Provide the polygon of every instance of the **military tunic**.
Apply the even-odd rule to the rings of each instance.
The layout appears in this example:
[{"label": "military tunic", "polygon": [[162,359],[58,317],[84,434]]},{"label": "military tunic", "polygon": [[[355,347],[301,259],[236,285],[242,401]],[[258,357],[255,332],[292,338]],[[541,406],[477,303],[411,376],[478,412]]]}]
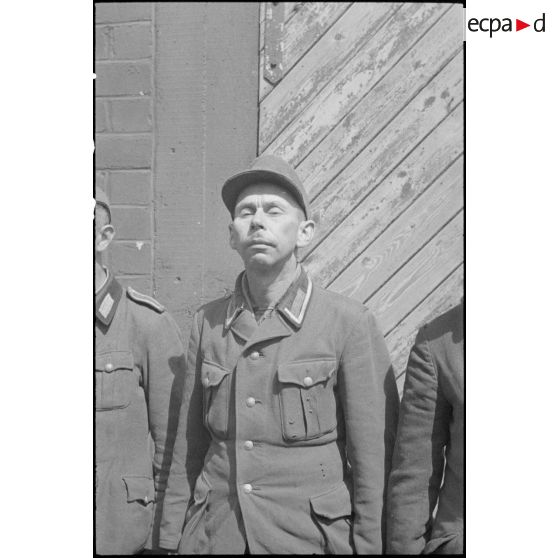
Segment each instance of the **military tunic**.
[{"label": "military tunic", "polygon": [[95,458],[96,552],[100,554],[132,554],[152,545],[157,546],[158,528],[153,529],[154,539],[150,538],[154,521],[159,522],[156,510],[164,493],[173,447],[184,379],[185,365],[184,351],[176,323],[165,309],[154,300],[131,289],[125,292],[116,279],[110,275],[95,300],[95,336],[96,348],[95,371]]},{"label": "military tunic", "polygon": [[195,316],[187,357],[187,376],[175,453],[161,524],[161,545],[172,549],[180,542],[179,553],[244,553],[247,545],[251,553],[381,553],[384,492],[397,421],[398,398],[386,345],[372,316],[362,304],[315,286],[303,270],[280,300],[275,311],[258,326],[243,294],[239,277],[234,295],[204,305]]}]

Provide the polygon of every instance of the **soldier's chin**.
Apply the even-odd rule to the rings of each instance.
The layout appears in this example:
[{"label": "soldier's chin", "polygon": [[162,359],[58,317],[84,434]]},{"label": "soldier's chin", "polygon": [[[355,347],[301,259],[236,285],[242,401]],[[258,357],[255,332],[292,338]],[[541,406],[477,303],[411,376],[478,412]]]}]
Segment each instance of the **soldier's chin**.
[{"label": "soldier's chin", "polygon": [[273,260],[270,255],[263,252],[258,252],[250,255],[247,259],[245,263],[248,265],[255,267],[268,267],[274,264]]}]

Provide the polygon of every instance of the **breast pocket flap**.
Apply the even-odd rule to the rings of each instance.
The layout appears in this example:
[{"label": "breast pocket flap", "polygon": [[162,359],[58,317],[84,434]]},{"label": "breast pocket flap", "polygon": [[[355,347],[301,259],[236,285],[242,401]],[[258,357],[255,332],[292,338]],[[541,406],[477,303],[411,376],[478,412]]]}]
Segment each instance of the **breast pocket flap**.
[{"label": "breast pocket flap", "polygon": [[227,370],[216,364],[209,362],[205,361],[202,363],[201,374],[202,384],[206,387],[214,387],[220,384],[224,378],[231,374],[231,370]]},{"label": "breast pocket flap", "polygon": [[303,388],[308,388],[320,383],[327,382],[333,375],[336,369],[336,359],[328,359],[326,360],[300,361],[287,363],[279,365],[278,370],[278,378],[281,383],[288,383],[295,384]]},{"label": "breast pocket flap", "polygon": [[110,373],[120,369],[124,369],[133,370],[134,366],[133,356],[131,352],[127,351],[114,351],[106,353],[98,354],[97,353],[95,361],[95,371],[102,371]]}]

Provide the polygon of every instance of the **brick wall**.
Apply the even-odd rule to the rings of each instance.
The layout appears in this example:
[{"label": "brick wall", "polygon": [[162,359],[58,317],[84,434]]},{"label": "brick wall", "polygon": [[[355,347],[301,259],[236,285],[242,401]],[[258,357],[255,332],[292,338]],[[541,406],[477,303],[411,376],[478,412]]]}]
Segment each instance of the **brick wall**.
[{"label": "brick wall", "polygon": [[153,3],[117,3],[95,4],[95,63],[96,81],[95,122],[96,144],[95,159],[97,184],[105,190],[110,199],[116,234],[109,256],[109,264],[124,285],[130,285],[147,294],[153,294],[153,249],[154,237],[153,214],[153,98],[154,54]]}]

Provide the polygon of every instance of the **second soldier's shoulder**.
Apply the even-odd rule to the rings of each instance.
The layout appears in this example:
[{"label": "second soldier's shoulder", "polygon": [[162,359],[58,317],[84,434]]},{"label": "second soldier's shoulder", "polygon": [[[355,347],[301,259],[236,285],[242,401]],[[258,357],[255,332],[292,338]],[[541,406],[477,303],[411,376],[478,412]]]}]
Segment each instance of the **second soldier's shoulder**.
[{"label": "second soldier's shoulder", "polygon": [[322,286],[314,285],[317,306],[321,308],[329,308],[339,315],[351,318],[360,318],[364,314],[372,312],[365,305],[358,301],[346,296],[331,290],[325,289]]},{"label": "second soldier's shoulder", "polygon": [[231,300],[234,295],[234,292],[227,291],[223,296],[212,300],[205,303],[199,307],[196,311],[196,315],[210,315],[219,314],[226,311]]}]

